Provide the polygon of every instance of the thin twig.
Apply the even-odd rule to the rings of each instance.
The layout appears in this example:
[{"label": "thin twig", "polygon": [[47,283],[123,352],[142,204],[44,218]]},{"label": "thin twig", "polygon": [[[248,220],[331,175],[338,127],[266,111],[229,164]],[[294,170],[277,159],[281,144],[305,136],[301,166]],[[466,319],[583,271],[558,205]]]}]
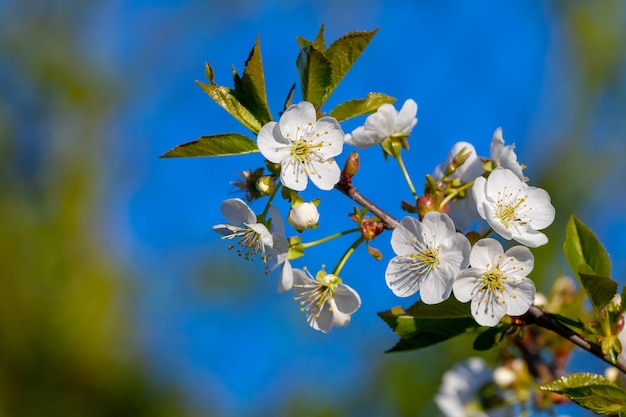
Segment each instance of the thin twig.
[{"label": "thin twig", "polygon": [[626,361],[620,354],[617,363],[612,363],[608,355],[604,355],[600,346],[594,343],[588,341],[582,337],[577,333],[559,321],[536,306],[531,305],[529,311],[522,316],[527,323],[533,323],[539,326],[552,331],[567,339],[574,344],[585,350],[609,364],[626,373]]},{"label": "thin twig", "polygon": [[351,183],[340,182],[335,185],[335,188],[350,198],[357,203],[366,208],[380,219],[384,224],[386,229],[393,229],[399,225],[399,221],[387,213],[361,194]]}]

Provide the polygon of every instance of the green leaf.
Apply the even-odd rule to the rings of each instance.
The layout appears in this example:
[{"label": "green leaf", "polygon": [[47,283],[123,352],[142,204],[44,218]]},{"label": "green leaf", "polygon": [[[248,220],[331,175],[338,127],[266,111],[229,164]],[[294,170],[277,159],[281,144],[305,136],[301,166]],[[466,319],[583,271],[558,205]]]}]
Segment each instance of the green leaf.
[{"label": "green leaf", "polygon": [[298,35],[296,39],[301,49],[302,49],[310,45],[312,45],[316,48],[321,51],[325,51],[326,49],[324,35],[324,24],[322,24],[316,38],[313,42],[306,39]]},{"label": "green leaf", "polygon": [[511,326],[503,323],[495,327],[491,327],[479,334],[474,341],[473,348],[478,351],[484,351],[490,349],[494,346],[502,341],[506,332]]},{"label": "green leaf", "polygon": [[479,327],[471,314],[468,304],[462,304],[452,297],[440,304],[428,305],[420,301],[416,303],[406,311],[400,307],[396,307],[378,314],[392,329],[402,339],[388,352],[393,352],[417,349],[433,345]]},{"label": "green leaf", "polygon": [[196,140],[182,144],[172,149],[159,157],[165,158],[168,157],[191,157],[214,156],[222,156],[244,154],[258,152],[258,149],[253,139],[247,137],[236,133],[227,133],[208,136],[203,136]]},{"label": "green leaf", "polygon": [[262,125],[272,120],[271,113],[268,106],[260,47],[260,37],[257,37],[256,42],[247,59],[242,77],[239,77],[235,69],[233,68],[234,87],[233,95],[243,106],[247,108],[260,123]]},{"label": "green leaf", "polygon": [[359,31],[349,33],[341,37],[332,43],[326,52],[326,55],[330,61],[332,69],[332,83],[328,91],[328,97],[346,74],[362,53],[378,30],[378,28],[372,31]]},{"label": "green leaf", "polygon": [[231,89],[214,84],[208,84],[197,81],[196,82],[214,101],[228,112],[256,135],[257,135],[262,126],[252,113],[244,106],[240,103],[234,95]]},{"label": "green leaf", "polygon": [[564,244],[564,252],[571,268],[576,274],[582,287],[585,291],[594,308],[598,313],[617,293],[617,283],[610,279],[611,266],[608,254],[593,232],[575,216],[571,216],[566,229],[566,236]]},{"label": "green leaf", "polygon": [[330,111],[329,116],[333,117],[340,122],[354,117],[372,113],[376,111],[380,106],[387,103],[392,104],[397,100],[390,96],[380,93],[369,93],[366,98],[349,100],[336,106],[333,110]]},{"label": "green leaf", "polygon": [[566,230],[566,236],[564,246],[564,252],[571,268],[574,273],[578,273],[581,265],[586,264],[591,267],[591,272],[601,275],[610,276],[611,272],[610,260],[608,254],[593,232],[583,223],[577,217],[572,215],[568,223]]},{"label": "green leaf", "polygon": [[626,413],[626,392],[621,388],[615,385],[607,379],[599,375],[588,373],[579,373],[566,376],[540,387],[543,390],[561,394],[583,407],[601,415],[605,415],[622,414]]},{"label": "green leaf", "polygon": [[599,311],[609,303],[617,293],[618,289],[618,283],[606,276],[592,273],[587,273],[580,271],[578,275],[579,275],[581,282],[594,308]]},{"label": "green leaf", "polygon": [[303,100],[311,102],[317,110],[323,104],[323,99],[331,83],[331,76],[332,74],[330,62],[323,53],[312,45],[301,49],[296,62],[297,69],[300,77]]}]

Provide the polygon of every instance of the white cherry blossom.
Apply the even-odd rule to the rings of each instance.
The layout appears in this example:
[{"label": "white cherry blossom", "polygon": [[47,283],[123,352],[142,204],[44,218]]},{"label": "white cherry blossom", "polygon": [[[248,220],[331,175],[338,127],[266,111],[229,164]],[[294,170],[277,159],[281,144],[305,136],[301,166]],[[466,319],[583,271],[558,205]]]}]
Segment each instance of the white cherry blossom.
[{"label": "white cherry blossom", "polygon": [[281,164],[280,180],[285,186],[293,190],[300,191],[305,190],[309,179],[319,188],[323,190],[331,190],[339,180],[341,170],[333,158],[342,152],[344,140],[344,134],[338,122],[333,117],[323,117],[316,121],[316,111],[311,103],[305,101],[289,107],[282,115],[279,122],[269,122],[263,126],[257,137],[257,145],[262,155],[271,162]]},{"label": "white cherry blossom", "polygon": [[392,104],[384,104],[378,108],[376,112],[367,117],[364,125],[357,128],[350,134],[346,135],[345,142],[362,149],[382,143],[386,138],[396,136],[407,137],[417,122],[416,114],[418,108],[416,102],[411,99],[407,99],[400,110],[401,111],[397,111]]},{"label": "white cherry blossom", "polygon": [[314,279],[307,270],[293,269],[293,290],[296,294],[295,300],[300,302],[302,311],[306,313],[307,321],[312,328],[327,333],[334,326],[346,326],[349,322],[352,314],[357,311],[361,304],[361,299],[357,292],[343,283],[339,277],[332,274],[327,274],[323,269],[318,272]]},{"label": "white cherry blossom", "polygon": [[534,257],[526,246],[515,246],[504,252],[502,245],[497,240],[490,238],[485,238],[478,241],[472,248],[470,255],[470,267],[459,274],[453,285],[454,296],[461,302],[471,301],[471,312],[478,324],[492,327],[499,323],[500,319],[505,315],[519,316],[527,312],[535,297],[535,284],[526,276],[532,271],[534,264]]},{"label": "white cherry blossom", "polygon": [[480,216],[487,221],[494,231],[507,240],[514,240],[530,247],[538,247],[548,242],[548,238],[543,233],[538,231],[548,227],[555,219],[555,210],[551,203],[550,196],[545,190],[535,187],[529,186],[510,170],[499,167],[492,171],[488,178],[480,177],[476,178],[472,191]]},{"label": "white cherry blossom", "polygon": [[222,239],[227,239],[235,242],[228,249],[232,249],[238,246],[237,253],[242,256],[247,260],[251,260],[258,253],[265,262],[267,258],[265,251],[273,246],[273,238],[266,225],[257,221],[257,217],[249,206],[242,200],[238,198],[235,198],[226,200],[221,204],[220,209],[223,215],[230,223],[214,225],[213,230],[222,235]]},{"label": "white cherry blossom", "polygon": [[515,152],[515,145],[513,144],[505,146],[501,127],[498,127],[493,134],[490,151],[491,160],[498,166],[511,170],[516,176],[522,180],[526,179],[523,173],[523,167],[517,160],[517,156]]},{"label": "white cherry blossom", "polygon": [[414,218],[409,216],[402,219],[399,226],[394,229],[391,240],[392,247],[397,256],[390,260],[385,273],[387,285],[396,296],[405,297],[413,295],[419,290],[422,301],[427,304],[435,304],[443,301],[448,298],[451,292],[453,283],[457,275],[468,266],[470,249],[470,243],[464,235],[456,232],[453,221],[445,214],[437,212],[428,212],[421,222]]}]

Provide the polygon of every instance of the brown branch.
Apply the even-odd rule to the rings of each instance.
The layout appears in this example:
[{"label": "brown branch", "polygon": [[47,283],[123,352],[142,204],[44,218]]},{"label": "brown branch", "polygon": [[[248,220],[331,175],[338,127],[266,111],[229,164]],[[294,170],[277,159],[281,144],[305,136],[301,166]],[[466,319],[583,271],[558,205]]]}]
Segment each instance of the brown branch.
[{"label": "brown branch", "polygon": [[544,328],[552,331],[567,339],[574,344],[611,365],[626,373],[626,361],[623,356],[619,355],[617,363],[613,363],[608,356],[603,354],[601,347],[597,344],[588,341],[573,330],[562,323],[552,316],[546,313],[536,306],[531,305],[529,311],[522,316],[527,323],[532,323]]},{"label": "brown branch", "polygon": [[399,221],[362,195],[351,183],[340,182],[335,185],[335,188],[350,198],[357,203],[366,208],[380,219],[384,224],[386,229],[393,229],[399,225]]}]

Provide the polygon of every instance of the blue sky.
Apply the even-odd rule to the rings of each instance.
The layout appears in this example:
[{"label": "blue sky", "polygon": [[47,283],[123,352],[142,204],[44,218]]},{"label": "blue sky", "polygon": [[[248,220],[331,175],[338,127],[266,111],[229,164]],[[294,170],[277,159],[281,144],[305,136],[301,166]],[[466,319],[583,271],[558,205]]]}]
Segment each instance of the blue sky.
[{"label": "blue sky", "polygon": [[[397,300],[384,285],[385,261],[377,263],[361,252],[346,265],[344,280],[360,292],[364,304],[349,327],[323,335],[310,330],[289,295],[275,294],[276,276],[265,277],[260,262],[244,266],[248,275],[234,294],[220,288],[220,280],[230,280],[229,272],[218,267],[218,279],[202,289],[195,276],[207,260],[236,260],[210,228],[223,220],[218,208],[222,200],[233,196],[229,181],[235,180],[237,171],[263,166],[260,155],[215,159],[157,159],[170,148],[205,134],[246,131],[193,83],[204,78],[204,62],[209,61],[215,70],[217,83],[232,86],[231,65],[241,73],[245,58],[260,34],[270,108],[277,114],[292,83],[296,81],[297,34],[312,40],[325,22],[327,43],[350,31],[380,29],[365,52],[330,99],[326,110],[338,103],[376,91],[397,97],[400,104],[409,97],[418,102],[418,123],[410,139],[411,149],[405,160],[418,188],[457,140],[472,141],[480,155],[488,154],[492,132],[501,125],[506,143],[516,143],[519,157],[532,180],[536,159],[544,163],[551,135],[567,122],[564,106],[572,78],[563,68],[562,28],[554,12],[541,2],[416,2],[406,1],[290,2],[241,0],[230,2],[158,1],[106,2],[91,19],[91,40],[98,39],[93,54],[107,68],[130,79],[125,103],[111,123],[111,168],[105,184],[111,195],[105,233],[118,257],[136,271],[141,295],[138,299],[139,336],[163,379],[181,378],[198,401],[208,396],[225,415],[241,415],[255,409],[270,411],[290,387],[300,387],[312,380],[326,380],[331,387],[341,387],[365,374],[361,365],[394,344],[394,337],[374,313],[415,300]],[[399,199],[411,199],[398,169],[391,161],[385,164],[377,148],[362,153],[362,169],[356,185],[369,197],[400,218]],[[350,213],[353,203],[334,191],[321,195],[307,191],[305,198],[322,197],[320,228],[310,238],[353,227],[349,220],[334,213]],[[619,238],[626,230],[622,196],[617,207],[609,208],[604,221],[592,220],[617,262],[616,270],[624,271],[625,250]],[[307,264],[312,270],[324,263],[332,267],[350,239],[307,253]],[[389,259],[392,255],[386,235],[373,243]],[[338,397],[337,390],[317,388],[322,396]],[[363,122],[361,118],[343,124],[346,132]],[[242,339],[255,341],[253,347],[238,342]]]}]

